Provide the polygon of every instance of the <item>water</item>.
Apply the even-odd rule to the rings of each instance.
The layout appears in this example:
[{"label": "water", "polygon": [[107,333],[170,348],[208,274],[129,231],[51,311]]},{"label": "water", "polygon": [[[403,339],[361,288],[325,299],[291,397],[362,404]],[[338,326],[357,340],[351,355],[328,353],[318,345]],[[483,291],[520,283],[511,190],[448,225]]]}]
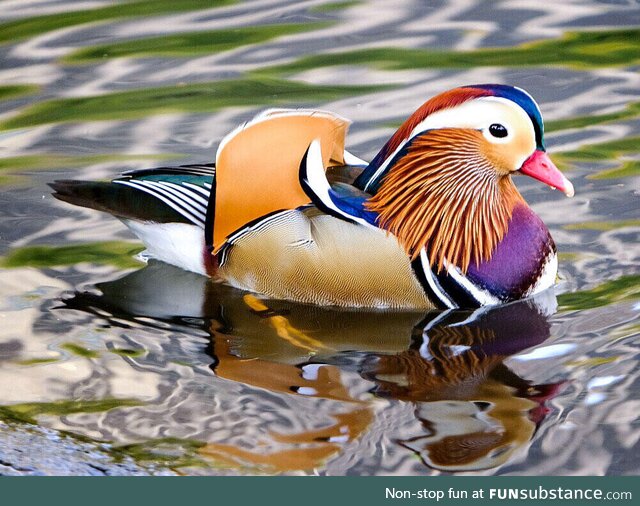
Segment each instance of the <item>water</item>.
[{"label": "water", "polygon": [[[135,1],[123,6],[107,1],[68,2],[3,0],[0,5],[0,192],[2,219],[0,223],[0,419],[13,428],[35,423],[47,433],[62,431],[87,442],[107,443],[114,457],[189,474],[238,474],[423,475],[445,473],[555,475],[638,475],[639,392],[638,343],[640,296],[638,267],[640,128],[639,109],[640,10],[635,2],[521,3],[375,1],[330,3],[318,1],[189,2]],[[222,136],[266,106],[311,106],[334,111],[353,120],[348,146],[353,153],[370,159],[399,123],[429,97],[450,87],[479,82],[505,82],[523,87],[537,97],[546,120],[548,150],[577,187],[571,200],[533,181],[516,180],[524,196],[549,227],[560,251],[560,282],[553,296],[478,313],[430,314],[335,310],[264,301],[159,263],[141,264],[135,257],[141,246],[115,219],[53,200],[45,183],[60,178],[104,179],[125,170],[163,164],[211,161]],[[57,473],[77,469],[60,460]],[[21,448],[36,459],[39,446]]]}]

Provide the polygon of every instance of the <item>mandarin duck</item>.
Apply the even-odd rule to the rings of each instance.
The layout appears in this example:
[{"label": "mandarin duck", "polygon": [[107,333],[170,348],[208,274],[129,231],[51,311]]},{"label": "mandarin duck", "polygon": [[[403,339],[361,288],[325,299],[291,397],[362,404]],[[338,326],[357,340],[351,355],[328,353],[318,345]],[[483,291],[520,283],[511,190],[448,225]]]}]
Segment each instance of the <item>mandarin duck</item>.
[{"label": "mandarin duck", "polygon": [[368,164],[344,149],[349,120],[325,111],[276,109],[267,110],[228,134],[220,143],[214,163],[129,171],[111,182],[57,181],[51,185],[58,200],[107,212],[121,219],[145,244],[151,257],[271,298],[323,305],[409,309],[472,308],[509,302],[541,292],[554,284],[557,271],[556,247],[546,226],[525,202],[510,177],[522,173],[573,196],[573,187],[546,154],[540,108],[528,93],[516,87],[492,84],[460,87],[431,98],[410,116]]}]

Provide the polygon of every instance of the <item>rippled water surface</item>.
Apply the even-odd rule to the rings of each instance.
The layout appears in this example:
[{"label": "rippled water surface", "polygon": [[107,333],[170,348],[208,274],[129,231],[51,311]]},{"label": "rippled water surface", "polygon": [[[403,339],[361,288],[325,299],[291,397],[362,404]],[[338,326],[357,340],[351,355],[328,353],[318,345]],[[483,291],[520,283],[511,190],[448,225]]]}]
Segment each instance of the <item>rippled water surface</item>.
[{"label": "rippled water surface", "polygon": [[[341,2],[106,0],[85,1],[5,0],[0,1],[0,321],[0,420],[9,428],[31,424],[103,444],[113,455],[187,474],[238,474],[423,475],[453,472],[483,474],[637,474],[640,467],[639,275],[640,185],[640,7],[633,1],[532,2],[370,0]],[[116,219],[53,200],[46,183],[58,178],[105,179],[125,170],[162,164],[212,162],[217,144],[228,131],[268,106],[319,107],[352,119],[348,148],[369,160],[401,121],[432,95],[457,85],[499,81],[520,86],[535,95],[546,119],[548,150],[577,187],[571,200],[533,181],[516,180],[523,195],[550,228],[560,251],[560,281],[555,295],[477,313],[430,314],[335,310],[262,300],[160,263],[143,264],[134,256],[143,248]],[[39,442],[20,449],[36,458]],[[71,468],[62,460],[57,473]]]}]

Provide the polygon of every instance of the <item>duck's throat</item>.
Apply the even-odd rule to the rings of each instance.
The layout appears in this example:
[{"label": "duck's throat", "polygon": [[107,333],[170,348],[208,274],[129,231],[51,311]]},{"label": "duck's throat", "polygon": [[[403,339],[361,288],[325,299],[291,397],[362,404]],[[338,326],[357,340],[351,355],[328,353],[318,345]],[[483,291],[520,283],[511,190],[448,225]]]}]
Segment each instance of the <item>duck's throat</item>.
[{"label": "duck's throat", "polygon": [[460,268],[465,274],[472,263],[477,265],[490,259],[496,247],[507,231],[514,207],[518,204],[526,205],[509,176],[498,176],[495,170],[476,148],[468,143],[459,143],[457,148],[451,148],[457,144],[449,138],[446,143],[428,136],[418,145],[414,145],[395,162],[384,178],[378,192],[367,202],[367,208],[378,213],[380,227],[395,235],[412,259],[416,258],[424,247],[432,267],[441,272],[447,262]]}]

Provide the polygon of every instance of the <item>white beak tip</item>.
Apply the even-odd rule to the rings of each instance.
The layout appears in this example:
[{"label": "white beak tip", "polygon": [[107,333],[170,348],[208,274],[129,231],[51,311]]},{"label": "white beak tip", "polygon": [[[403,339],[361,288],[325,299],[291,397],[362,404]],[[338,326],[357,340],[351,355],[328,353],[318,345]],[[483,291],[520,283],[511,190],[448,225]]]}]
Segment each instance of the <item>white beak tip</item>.
[{"label": "white beak tip", "polygon": [[565,179],[565,187],[564,192],[566,196],[570,198],[574,196],[575,195],[575,191],[573,186],[571,182],[567,179]]}]

